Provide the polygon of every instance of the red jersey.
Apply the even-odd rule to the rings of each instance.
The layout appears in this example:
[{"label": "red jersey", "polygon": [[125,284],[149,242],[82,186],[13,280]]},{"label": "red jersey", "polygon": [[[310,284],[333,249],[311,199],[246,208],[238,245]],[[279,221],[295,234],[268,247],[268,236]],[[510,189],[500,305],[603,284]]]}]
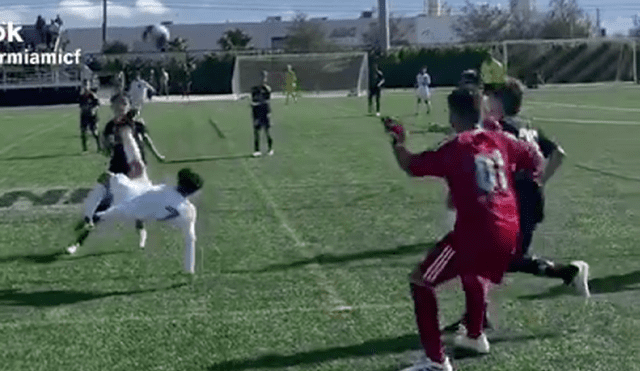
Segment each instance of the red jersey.
[{"label": "red jersey", "polygon": [[464,249],[464,254],[471,260],[482,248],[493,249],[501,254],[512,253],[517,245],[499,243],[501,233],[516,234],[519,230],[519,216],[512,170],[530,170],[534,178],[539,178],[542,172],[543,160],[542,155],[532,144],[519,140],[507,133],[477,129],[460,133],[434,151],[426,151],[413,157],[409,166],[409,172],[415,176],[432,176],[444,178],[448,184],[457,215],[454,231],[459,239],[455,245],[456,250]]}]

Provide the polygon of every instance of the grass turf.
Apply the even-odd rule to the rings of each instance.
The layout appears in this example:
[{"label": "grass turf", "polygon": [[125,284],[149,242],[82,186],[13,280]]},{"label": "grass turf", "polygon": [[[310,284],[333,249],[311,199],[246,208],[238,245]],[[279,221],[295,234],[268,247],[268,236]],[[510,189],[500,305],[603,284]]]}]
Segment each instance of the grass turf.
[{"label": "grass turf", "polygon": [[[365,115],[366,103],[362,98],[303,98],[295,105],[273,100],[275,156],[253,159],[250,111],[247,102],[200,102],[146,105],[143,114],[155,143],[170,161],[166,165],[150,161],[150,174],[155,181],[172,181],[180,167],[190,166],[206,178],[204,190],[194,200],[199,209],[197,276],[180,275],[183,245],[178,230],[150,224],[148,249],[138,250],[133,225],[97,232],[73,258],[59,253],[72,239],[72,227],[80,212],[79,205],[64,203],[75,188],[90,188],[107,163],[97,154],[81,155],[76,107],[5,110],[0,141],[0,191],[32,190],[37,196],[50,189],[68,190],[55,206],[36,206],[22,198],[11,207],[0,207],[0,370],[396,370],[408,365],[419,349],[406,274],[443,232],[443,186],[437,181],[408,179],[397,167],[377,118]],[[562,144],[568,155],[565,165],[547,187],[547,216],[534,237],[534,252],[564,262],[582,258],[591,264],[592,301],[586,303],[558,281],[512,274],[495,294],[494,316],[499,328],[490,334],[492,354],[481,358],[455,353],[454,365],[464,370],[638,370],[640,281],[636,240],[640,232],[639,153],[640,121],[637,106],[638,87],[624,85],[542,89],[528,93],[523,113]],[[383,92],[383,113],[400,116],[411,130],[410,147],[417,151],[437,143],[443,135],[424,132],[430,122],[447,123],[445,90],[435,90],[432,115],[413,116],[415,102],[412,93]],[[463,312],[463,299],[456,283],[446,285],[439,295],[442,319],[449,323]],[[101,123],[109,117],[108,108],[102,107]]]}]

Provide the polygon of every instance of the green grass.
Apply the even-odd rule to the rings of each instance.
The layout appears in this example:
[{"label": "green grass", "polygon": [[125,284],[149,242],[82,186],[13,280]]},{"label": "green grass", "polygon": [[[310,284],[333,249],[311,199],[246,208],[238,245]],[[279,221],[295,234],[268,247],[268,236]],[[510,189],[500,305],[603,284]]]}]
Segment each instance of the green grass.
[{"label": "green grass", "polygon": [[[138,250],[133,225],[98,232],[75,257],[58,254],[72,240],[72,227],[80,213],[78,204],[46,208],[23,201],[0,212],[0,370],[396,370],[408,365],[420,349],[406,275],[443,232],[444,190],[440,181],[409,179],[398,169],[377,118],[364,115],[367,103],[361,98],[306,98],[285,107],[283,99],[273,101],[275,156],[256,159],[241,157],[253,151],[248,102],[149,103],[142,113],[157,146],[170,159],[219,156],[211,161],[159,164],[151,160],[149,172],[155,181],[172,181],[178,169],[187,165],[204,175],[207,184],[194,201],[199,208],[197,273],[194,278],[181,275],[183,241],[178,231],[156,224],[149,227],[149,248]],[[582,258],[591,264],[593,298],[588,304],[555,281],[524,275],[511,275],[494,296],[495,316],[499,329],[489,334],[493,351],[486,357],[457,357],[453,362],[460,370],[607,370],[640,370],[640,319],[636,309],[640,303],[637,237],[640,233],[640,166],[638,88],[627,85],[543,89],[530,92],[523,112],[563,145],[569,158],[547,188],[546,220],[534,235],[534,252],[563,262]],[[89,188],[106,166],[106,159],[96,154],[80,155],[76,107],[4,110],[0,146],[0,198],[3,191]],[[435,91],[433,114],[414,117],[414,97],[408,93],[383,93],[383,113],[400,115],[411,130],[410,147],[416,151],[437,143],[443,135],[423,132],[430,122],[447,123],[446,90]],[[440,290],[441,318],[449,323],[463,312],[463,298],[456,282]],[[101,123],[109,117],[108,108],[101,108]],[[352,306],[352,311],[335,310],[340,306]]]}]

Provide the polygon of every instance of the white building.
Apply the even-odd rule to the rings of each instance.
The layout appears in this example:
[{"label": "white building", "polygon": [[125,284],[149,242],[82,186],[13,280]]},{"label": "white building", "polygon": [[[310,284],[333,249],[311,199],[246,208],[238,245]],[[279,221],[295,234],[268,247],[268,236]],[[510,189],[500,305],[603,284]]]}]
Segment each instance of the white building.
[{"label": "white building", "polygon": [[[226,30],[239,28],[251,37],[251,45],[256,49],[277,49],[282,48],[292,22],[288,21],[282,21],[280,17],[269,17],[266,21],[257,23],[182,24],[167,25],[172,39],[179,37],[186,39],[190,51],[203,50],[220,50],[221,46],[217,42]],[[397,25],[399,38],[413,45],[423,45],[455,42],[459,40],[451,27],[456,18],[446,15],[438,16],[434,9],[434,15],[424,15],[396,19],[392,19],[390,23]],[[365,39],[364,34],[376,30],[377,20],[371,12],[364,12],[360,18],[335,20],[324,18],[309,20],[321,24],[328,39],[339,45],[356,47],[365,45]],[[91,28],[89,29],[70,29],[66,31],[70,42],[66,49],[73,50],[79,48],[86,53],[93,53],[100,52],[102,45],[102,28]],[[107,29],[107,39],[111,41],[117,40],[128,44],[131,51],[139,51],[154,50],[142,42],[142,36],[145,26],[136,27],[113,27]]]}]

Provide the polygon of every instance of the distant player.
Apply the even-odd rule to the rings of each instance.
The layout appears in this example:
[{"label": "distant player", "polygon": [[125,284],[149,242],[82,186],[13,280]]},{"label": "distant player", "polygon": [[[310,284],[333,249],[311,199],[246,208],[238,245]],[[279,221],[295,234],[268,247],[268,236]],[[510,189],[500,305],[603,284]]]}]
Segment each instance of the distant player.
[{"label": "distant player", "polygon": [[169,93],[169,75],[167,71],[163,68],[161,68],[160,77],[160,90],[159,94],[164,95],[168,95]]},{"label": "distant player", "polygon": [[148,96],[148,91],[155,92],[155,88],[146,81],[142,79],[140,73],[138,72],[135,79],[131,83],[129,89],[129,98],[131,102],[132,108],[140,114],[145,100]]},{"label": "distant player", "polygon": [[254,151],[253,156],[258,157],[262,155],[260,148],[260,134],[261,130],[264,130],[267,139],[268,151],[268,155],[274,155],[273,145],[273,141],[269,131],[271,125],[270,120],[271,109],[270,105],[271,89],[267,83],[268,75],[266,71],[263,71],[263,80],[261,85],[252,87],[251,92],[251,101],[254,136]]},{"label": "distant player", "polygon": [[481,84],[480,80],[480,76],[479,76],[477,71],[473,69],[467,69],[462,72],[460,80],[457,87],[464,89],[480,89]]},{"label": "distant player", "polygon": [[[127,97],[123,94],[112,97],[111,101],[114,118],[106,124],[102,136],[104,149],[110,157],[108,172],[115,174],[124,174],[134,180],[146,173],[146,162],[144,152],[144,142],[148,145],[159,161],[164,161],[164,156],[159,154],[147,132],[144,122],[135,119],[136,113],[129,109],[129,103]],[[84,203],[83,221],[75,228],[82,231],[72,245],[66,249],[69,254],[75,253],[88,237],[90,228],[85,228],[84,225],[91,226],[93,216],[97,210],[103,210],[111,204],[113,197],[109,189],[109,179],[101,175],[93,190],[88,195]],[[136,226],[140,236],[140,247],[144,247],[147,235],[142,221],[137,221]],[[122,136],[122,127],[129,127],[132,138]],[[130,161],[132,151],[140,159],[136,161]]]},{"label": "distant player", "polygon": [[298,86],[298,82],[296,74],[291,65],[287,65],[287,69],[285,72],[285,104],[288,104],[290,95],[297,104],[297,93],[296,93]]},{"label": "distant player", "polygon": [[431,85],[431,78],[427,71],[427,67],[425,65],[416,77],[416,83],[417,89],[416,93],[417,97],[416,108],[416,116],[419,112],[419,106],[422,100],[427,106],[427,114],[429,114],[431,110],[431,95],[429,86]]},{"label": "distant player", "polygon": [[178,182],[176,188],[168,185],[154,185],[133,181],[124,175],[108,173],[104,176],[108,179],[109,186],[115,197],[121,200],[105,210],[97,212],[92,218],[96,225],[106,221],[124,221],[128,220],[145,221],[160,221],[167,222],[181,229],[183,233],[185,242],[184,263],[184,270],[191,274],[195,274],[195,253],[196,231],[195,225],[197,212],[196,208],[187,198],[202,188],[203,182],[201,176],[186,168],[179,171],[177,176]]},{"label": "distant player", "polygon": [[375,97],[376,107],[376,116],[380,116],[380,102],[382,86],[384,85],[385,81],[384,75],[380,69],[379,69],[377,64],[374,64],[370,76],[370,85],[368,99],[368,111],[371,115],[372,111],[372,106],[373,100]]},{"label": "distant player", "polygon": [[488,353],[490,346],[482,327],[485,310],[485,298],[490,283],[500,283],[516,248],[519,230],[518,211],[512,169],[526,171],[531,179],[538,180],[542,170],[542,157],[533,145],[515,139],[505,133],[475,129],[479,116],[473,95],[465,90],[456,90],[448,96],[450,123],[458,134],[435,150],[412,155],[405,147],[404,129],[395,120],[385,119],[385,126],[392,136],[394,153],[400,167],[412,177],[432,176],[444,178],[451,188],[452,201],[458,211],[456,223],[453,231],[443,238],[427,255],[410,276],[410,283],[421,342],[427,355],[427,360],[405,370],[452,371],[451,363],[444,353],[438,321],[438,308],[436,298],[436,287],[449,280],[460,277],[465,293],[469,319],[466,333],[456,336],[453,343],[458,347],[468,349],[478,353]]},{"label": "distant player", "polygon": [[126,81],[124,71],[120,71],[115,75],[114,80],[114,90],[112,96],[113,96],[125,93]]},{"label": "distant player", "polygon": [[87,151],[87,130],[93,136],[96,142],[97,150],[101,152],[101,148],[97,125],[98,119],[98,108],[100,104],[97,96],[90,88],[90,80],[85,80],[82,92],[79,98],[80,114],[80,129],[83,153]]}]

